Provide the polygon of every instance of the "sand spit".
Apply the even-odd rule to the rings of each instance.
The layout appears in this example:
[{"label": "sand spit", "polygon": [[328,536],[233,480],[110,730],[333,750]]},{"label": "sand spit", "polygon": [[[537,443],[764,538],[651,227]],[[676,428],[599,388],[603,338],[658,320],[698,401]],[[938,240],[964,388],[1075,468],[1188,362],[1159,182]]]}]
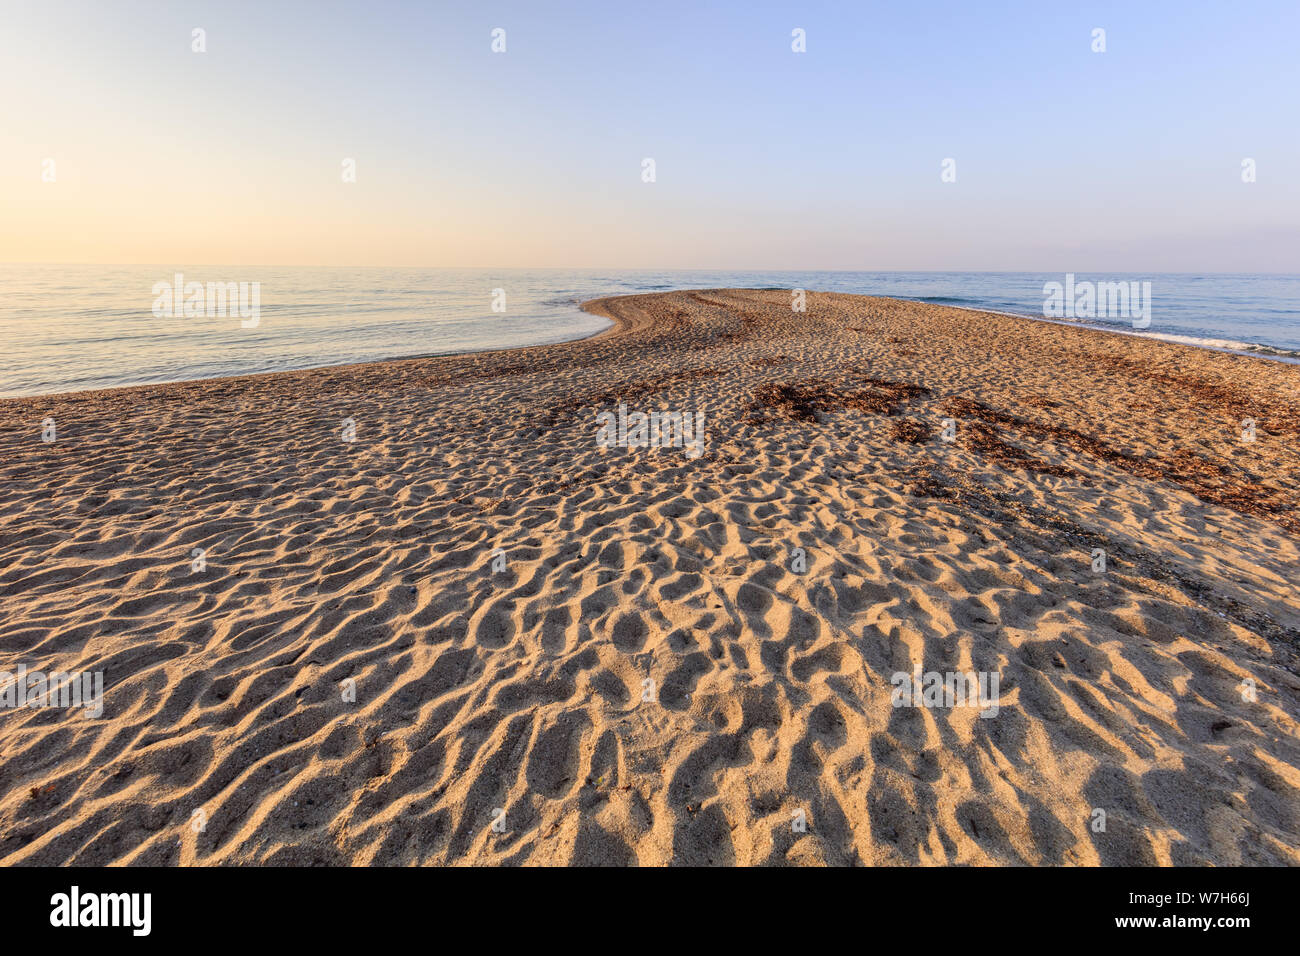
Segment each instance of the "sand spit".
[{"label": "sand spit", "polygon": [[[810,293],[806,313],[793,313],[788,291],[710,290],[602,299],[587,307],[620,323],[599,338],[544,348],[0,401],[0,668],[103,674],[102,717],[63,707],[0,709],[0,864],[1292,864],[1300,862],[1300,519],[1300,368],[1149,340],[879,298]],[[597,415],[621,410],[633,445],[638,411],[702,412],[707,438],[698,458],[673,445],[670,418],[659,449],[597,443]],[[899,703],[895,673],[985,677],[979,700]]]}]

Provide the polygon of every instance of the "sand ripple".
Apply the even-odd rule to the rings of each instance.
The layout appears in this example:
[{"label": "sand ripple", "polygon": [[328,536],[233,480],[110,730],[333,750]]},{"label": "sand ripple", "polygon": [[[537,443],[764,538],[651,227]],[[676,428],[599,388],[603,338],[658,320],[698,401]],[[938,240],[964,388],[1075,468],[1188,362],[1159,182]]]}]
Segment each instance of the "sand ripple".
[{"label": "sand ripple", "polygon": [[[1243,864],[1300,862],[1300,774],[1296,509],[1298,369],[1160,343],[882,299],[810,294],[808,313],[791,314],[789,293],[713,290],[605,300],[591,307],[623,322],[618,332],[585,342],[530,350],[0,402],[0,666],[104,672],[104,717],[52,709],[0,711],[0,863],[623,864]],[[620,403],[706,413],[706,453],[597,447],[595,415]],[[998,709],[892,707],[891,674],[922,670],[998,673]],[[1238,423],[1257,419],[1259,441],[1240,442]],[[45,416],[59,423],[56,442],[39,440]],[[1106,573],[1091,570],[1093,548],[1107,551]],[[957,441],[939,438],[945,417],[957,421]],[[340,440],[343,419],[356,421],[356,442]]]}]

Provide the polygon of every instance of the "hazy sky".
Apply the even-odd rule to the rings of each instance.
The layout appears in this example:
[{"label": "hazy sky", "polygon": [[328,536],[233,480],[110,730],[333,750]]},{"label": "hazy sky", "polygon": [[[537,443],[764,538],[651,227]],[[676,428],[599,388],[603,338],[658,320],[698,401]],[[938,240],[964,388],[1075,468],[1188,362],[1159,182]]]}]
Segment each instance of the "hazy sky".
[{"label": "hazy sky", "polygon": [[[385,2],[0,0],[0,261],[220,264],[1110,271],[1299,271],[1300,248],[1300,2],[1285,2],[947,3],[568,2]],[[506,30],[506,53],[492,53],[492,29]],[[806,53],[791,52],[793,29],[806,30]],[[1257,182],[1242,183],[1244,158],[1256,160]],[[356,183],[342,182],[343,159],[356,160]],[[206,53],[192,52],[194,28],[206,30]],[[644,158],[655,160],[656,182],[641,181]],[[940,181],[946,158],[955,159],[956,182]],[[1106,53],[1091,51],[1097,27],[1105,28]]]}]

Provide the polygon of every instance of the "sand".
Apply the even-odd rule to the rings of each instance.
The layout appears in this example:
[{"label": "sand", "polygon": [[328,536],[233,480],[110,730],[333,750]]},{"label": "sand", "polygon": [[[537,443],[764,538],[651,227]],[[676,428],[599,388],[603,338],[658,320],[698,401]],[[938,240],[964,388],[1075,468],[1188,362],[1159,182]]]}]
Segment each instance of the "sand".
[{"label": "sand", "polygon": [[[0,864],[1300,864],[1300,561],[1300,368],[1150,340],[878,298],[813,293],[796,314],[788,291],[711,290],[602,299],[586,307],[619,322],[611,333],[563,346],[0,401],[0,668],[103,672],[103,716],[60,707],[0,711]],[[598,446],[597,414],[673,409],[705,414],[703,451]],[[996,714],[968,706],[895,706],[895,673],[997,675]]]}]

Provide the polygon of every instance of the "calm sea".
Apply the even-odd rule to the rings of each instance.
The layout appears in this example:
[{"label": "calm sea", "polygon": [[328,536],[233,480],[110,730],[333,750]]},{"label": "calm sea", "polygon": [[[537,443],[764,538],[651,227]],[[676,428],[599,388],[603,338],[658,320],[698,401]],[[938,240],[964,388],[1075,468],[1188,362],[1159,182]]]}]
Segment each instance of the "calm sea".
[{"label": "calm sea", "polygon": [[[1044,282],[1064,282],[1062,274],[1016,273],[943,273],[391,269],[0,265],[0,396],[28,395],[314,367],[414,355],[440,354],[551,343],[592,335],[608,326],[607,321],[578,311],[581,300],[604,295],[709,287],[784,288],[874,294],[1041,318]],[[1202,346],[1255,352],[1288,361],[1300,361],[1300,276],[1159,274],[1125,276],[1078,274],[1077,281],[1151,281],[1152,307],[1148,334]],[[210,316],[154,315],[157,283],[174,283],[177,272],[188,282],[259,283],[260,317],[256,327],[246,327],[237,314]],[[1132,332],[1129,319],[1085,323]]]}]

